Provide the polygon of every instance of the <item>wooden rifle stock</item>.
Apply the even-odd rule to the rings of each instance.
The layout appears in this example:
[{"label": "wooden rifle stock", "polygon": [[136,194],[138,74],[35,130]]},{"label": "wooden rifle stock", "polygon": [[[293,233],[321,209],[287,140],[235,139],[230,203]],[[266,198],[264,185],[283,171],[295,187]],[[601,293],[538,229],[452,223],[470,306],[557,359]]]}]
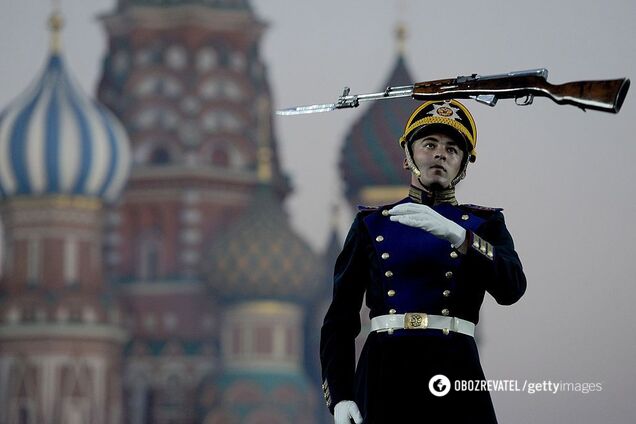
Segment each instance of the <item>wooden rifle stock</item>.
[{"label": "wooden rifle stock", "polygon": [[618,113],[623,103],[630,85],[629,79],[618,79],[614,80],[590,81],[580,81],[567,83],[559,85],[553,85],[546,83],[548,87],[545,91],[557,104],[571,104],[585,109],[587,108],[614,113]]},{"label": "wooden rifle stock", "polygon": [[468,98],[474,96],[493,95],[500,99],[504,98],[527,99],[520,104],[530,104],[533,96],[547,97],[559,104],[568,104],[576,106],[584,110],[591,109],[613,113],[617,113],[621,108],[630,85],[629,79],[625,78],[612,80],[584,81],[571,82],[558,85],[549,84],[543,76],[505,76],[494,78],[482,78],[474,76],[423,82],[414,84],[412,98],[419,100],[426,100],[460,98]]}]

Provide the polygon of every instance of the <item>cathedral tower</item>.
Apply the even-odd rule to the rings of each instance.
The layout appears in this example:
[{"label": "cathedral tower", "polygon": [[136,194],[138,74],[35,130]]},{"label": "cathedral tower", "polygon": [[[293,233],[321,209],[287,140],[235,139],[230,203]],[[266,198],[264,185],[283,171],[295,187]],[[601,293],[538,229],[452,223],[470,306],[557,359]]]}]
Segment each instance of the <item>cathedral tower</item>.
[{"label": "cathedral tower", "polygon": [[102,275],[102,206],[117,199],[128,176],[130,161],[128,140],[121,124],[106,108],[85,96],[68,71],[60,49],[59,32],[63,24],[58,13],[51,16],[52,46],[44,71],[27,90],[5,108],[0,118],[0,206],[5,233],[5,262],[0,287],[0,423],[120,423],[121,417],[121,351],[126,335],[121,323],[122,311]]},{"label": "cathedral tower", "polygon": [[[192,423],[196,421],[194,397],[201,379],[221,366],[219,347],[220,297],[209,296],[201,271],[209,259],[206,249],[220,231],[232,225],[251,201],[258,182],[258,155],[269,155],[272,191],[277,201],[281,202],[289,190],[288,182],[280,170],[271,123],[271,102],[265,67],[259,55],[260,41],[266,25],[256,17],[247,0],[120,0],[114,12],[101,18],[109,39],[98,96],[122,121],[131,139],[133,162],[131,177],[120,206],[109,212],[105,246],[108,277],[116,282],[130,316],[131,342],[126,348],[125,386],[130,423]],[[266,152],[259,150],[262,140],[270,147]]]},{"label": "cathedral tower", "polygon": [[223,302],[220,333],[222,369],[210,375],[200,389],[199,398],[202,423],[285,424],[316,424],[318,392],[308,375],[305,361],[308,341],[313,335],[306,332],[306,322],[314,317],[307,316],[323,284],[322,263],[304,241],[292,230],[287,217],[271,186],[271,164],[268,144],[259,146],[259,185],[245,213],[230,227],[215,239],[208,252],[207,280],[211,289]]},{"label": "cathedral tower", "polygon": [[[398,140],[402,134],[406,121],[418,103],[408,97],[389,101],[374,101],[348,132],[343,145],[340,158],[340,168],[345,188],[345,197],[354,209],[359,205],[373,206],[391,203],[407,196],[410,173],[402,168],[404,153],[400,148]],[[404,54],[405,28],[399,24],[397,29],[398,53],[393,69],[382,90],[388,86],[399,86],[412,84],[413,80],[407,68]]]}]

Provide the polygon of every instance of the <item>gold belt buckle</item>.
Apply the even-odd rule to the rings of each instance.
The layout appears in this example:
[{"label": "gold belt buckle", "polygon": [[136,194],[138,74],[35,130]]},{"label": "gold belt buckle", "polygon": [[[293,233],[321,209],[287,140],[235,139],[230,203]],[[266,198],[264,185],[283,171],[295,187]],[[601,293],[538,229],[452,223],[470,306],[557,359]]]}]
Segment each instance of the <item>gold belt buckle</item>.
[{"label": "gold belt buckle", "polygon": [[425,313],[405,313],[404,322],[404,329],[426,329],[428,326],[428,315]]}]

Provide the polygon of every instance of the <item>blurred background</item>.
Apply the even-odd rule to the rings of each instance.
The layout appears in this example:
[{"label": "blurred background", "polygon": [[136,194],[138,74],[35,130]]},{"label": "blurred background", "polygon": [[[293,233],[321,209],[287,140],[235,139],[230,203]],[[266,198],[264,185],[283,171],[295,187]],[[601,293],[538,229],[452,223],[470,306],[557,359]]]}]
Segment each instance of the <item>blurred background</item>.
[{"label": "blurred background", "polygon": [[[419,103],[407,99],[363,105],[358,109],[292,117],[273,116],[274,109],[302,104],[333,102],[347,85],[356,93],[383,91],[386,86],[472,74],[486,75],[542,67],[550,69],[550,83],[635,76],[636,3],[630,1],[482,2],[215,0],[66,0],[55,2],[27,0],[6,4],[0,18],[0,184],[2,249],[0,299],[0,423],[324,423],[332,419],[323,405],[317,355],[319,325],[331,295],[330,271],[358,204],[378,204],[398,197],[409,176],[402,170],[397,138],[409,113]],[[528,291],[518,304],[503,308],[487,297],[482,310],[478,339],[487,378],[535,382],[600,383],[601,392],[492,392],[499,422],[625,423],[636,419],[632,393],[636,392],[633,247],[635,237],[634,100],[630,91],[619,115],[583,111],[541,99],[524,108],[503,100],[494,108],[467,101],[478,126],[477,159],[458,188],[458,201],[502,208],[528,278]]]}]

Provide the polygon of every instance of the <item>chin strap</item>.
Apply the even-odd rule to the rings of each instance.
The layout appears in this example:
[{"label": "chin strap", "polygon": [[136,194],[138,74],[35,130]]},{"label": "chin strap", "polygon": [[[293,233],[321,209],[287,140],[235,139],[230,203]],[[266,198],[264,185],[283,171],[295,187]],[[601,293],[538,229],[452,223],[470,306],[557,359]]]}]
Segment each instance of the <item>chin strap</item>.
[{"label": "chin strap", "polygon": [[[404,148],[405,156],[407,163],[407,165],[410,170],[418,179],[418,182],[421,175],[421,173],[419,169],[418,169],[413,160],[408,146],[408,142],[404,144]],[[421,180],[420,183],[421,185]]]},{"label": "chin strap", "polygon": [[450,187],[455,187],[459,182],[465,178],[466,174],[466,170],[467,160],[463,170],[461,170],[451,183]]}]

